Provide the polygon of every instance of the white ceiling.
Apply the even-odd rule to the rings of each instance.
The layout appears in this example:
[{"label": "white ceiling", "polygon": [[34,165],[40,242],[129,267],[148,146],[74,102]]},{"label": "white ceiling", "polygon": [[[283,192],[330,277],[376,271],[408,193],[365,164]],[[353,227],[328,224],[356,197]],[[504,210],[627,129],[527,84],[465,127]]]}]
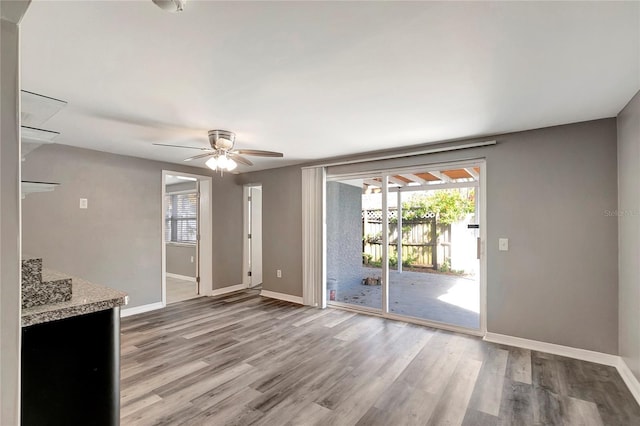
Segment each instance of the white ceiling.
[{"label": "white ceiling", "polygon": [[528,129],[615,116],[640,88],[640,2],[505,2],[501,3],[371,2],[220,2],[188,1],[184,13],[166,13],[149,1],[88,2],[33,1],[22,23],[22,88],[64,100],[70,104],[45,125],[61,133],[57,143],[178,163],[195,151],[151,146],[153,142],[207,146],[206,130],[225,129],[237,132],[237,147],[283,151],[285,159],[255,159],[255,170],[345,154]]}]

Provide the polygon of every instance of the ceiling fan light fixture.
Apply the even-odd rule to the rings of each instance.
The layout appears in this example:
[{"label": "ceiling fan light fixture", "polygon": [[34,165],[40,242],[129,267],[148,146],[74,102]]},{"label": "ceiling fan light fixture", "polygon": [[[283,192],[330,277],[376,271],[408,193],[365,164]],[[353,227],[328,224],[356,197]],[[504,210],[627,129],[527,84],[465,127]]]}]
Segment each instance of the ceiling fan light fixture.
[{"label": "ceiling fan light fixture", "polygon": [[205,162],[206,166],[215,171],[220,171],[220,172],[236,170],[237,164],[233,159],[227,157],[224,153],[220,155],[213,156]]},{"label": "ceiling fan light fixture", "polygon": [[211,146],[210,148],[157,143],[153,143],[153,145],[192,149],[205,152],[185,159],[183,161],[189,161],[203,159],[209,157],[204,164],[213,171],[219,171],[221,175],[226,171],[232,171],[236,169],[239,163],[246,166],[251,166],[254,164],[244,156],[246,155],[268,157],[283,157],[282,153],[278,152],[252,149],[234,149],[236,135],[229,130],[208,130],[208,138]]},{"label": "ceiling fan light fixture", "polygon": [[224,155],[222,155],[218,158],[217,163],[217,167],[223,170],[227,169],[228,162],[228,158]]},{"label": "ceiling fan light fixture", "polygon": [[205,165],[211,169],[215,171],[217,170],[218,166],[218,159],[214,156],[207,160],[205,164]]}]

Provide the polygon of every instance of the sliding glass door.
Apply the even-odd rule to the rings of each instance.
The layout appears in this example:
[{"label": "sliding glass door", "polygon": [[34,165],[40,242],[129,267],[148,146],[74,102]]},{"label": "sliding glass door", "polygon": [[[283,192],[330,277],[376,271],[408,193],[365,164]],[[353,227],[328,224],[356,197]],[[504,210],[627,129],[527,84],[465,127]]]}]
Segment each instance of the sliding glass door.
[{"label": "sliding glass door", "polygon": [[[342,304],[367,310],[381,311],[382,307],[382,255],[383,251],[382,238],[383,227],[382,216],[382,195],[380,189],[380,177],[373,176],[363,178],[328,180],[326,187],[326,245],[327,267],[326,271],[327,283],[327,299],[329,303]],[[372,192],[374,187],[379,189]]]},{"label": "sliding glass door", "polygon": [[478,245],[479,218],[477,204],[477,182],[470,173],[461,168],[428,172],[419,170],[415,172],[391,177],[393,181],[388,190],[389,223],[389,313],[474,329],[480,328],[479,316],[480,298]]},{"label": "sliding glass door", "polygon": [[378,175],[333,177],[328,178],[326,195],[327,243],[327,303],[378,311],[390,317],[400,317],[419,322],[439,323],[458,328],[477,330],[481,329],[480,314],[481,298],[480,263],[480,164],[469,163],[457,166],[445,166],[382,172]]}]

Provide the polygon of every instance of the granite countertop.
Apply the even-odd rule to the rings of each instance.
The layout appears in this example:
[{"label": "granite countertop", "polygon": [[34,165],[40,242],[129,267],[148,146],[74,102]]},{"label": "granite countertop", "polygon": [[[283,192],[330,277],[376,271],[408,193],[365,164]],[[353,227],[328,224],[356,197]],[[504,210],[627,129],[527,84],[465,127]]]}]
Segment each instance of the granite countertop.
[{"label": "granite countertop", "polygon": [[[126,293],[89,282],[80,278],[72,277],[72,297],[70,301],[49,304],[22,309],[21,323],[23,327],[72,317],[95,312],[125,305],[128,303],[128,297]],[[54,271],[45,269],[42,274],[48,278],[63,277],[69,277],[70,276]]]}]

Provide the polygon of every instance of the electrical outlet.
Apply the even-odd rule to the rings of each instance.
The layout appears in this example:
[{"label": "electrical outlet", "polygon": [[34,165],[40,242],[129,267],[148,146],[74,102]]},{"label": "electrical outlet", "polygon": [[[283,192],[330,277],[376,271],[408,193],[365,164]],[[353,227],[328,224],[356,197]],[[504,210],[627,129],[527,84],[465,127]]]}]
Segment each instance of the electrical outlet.
[{"label": "electrical outlet", "polygon": [[278,269],[276,272],[277,279],[278,278],[282,278],[282,271]]},{"label": "electrical outlet", "polygon": [[508,251],[509,249],[509,247],[508,238],[499,238],[499,251]]},{"label": "electrical outlet", "polygon": [[80,198],[79,204],[79,208],[82,209],[87,209],[88,207],[88,199],[84,198]]}]

